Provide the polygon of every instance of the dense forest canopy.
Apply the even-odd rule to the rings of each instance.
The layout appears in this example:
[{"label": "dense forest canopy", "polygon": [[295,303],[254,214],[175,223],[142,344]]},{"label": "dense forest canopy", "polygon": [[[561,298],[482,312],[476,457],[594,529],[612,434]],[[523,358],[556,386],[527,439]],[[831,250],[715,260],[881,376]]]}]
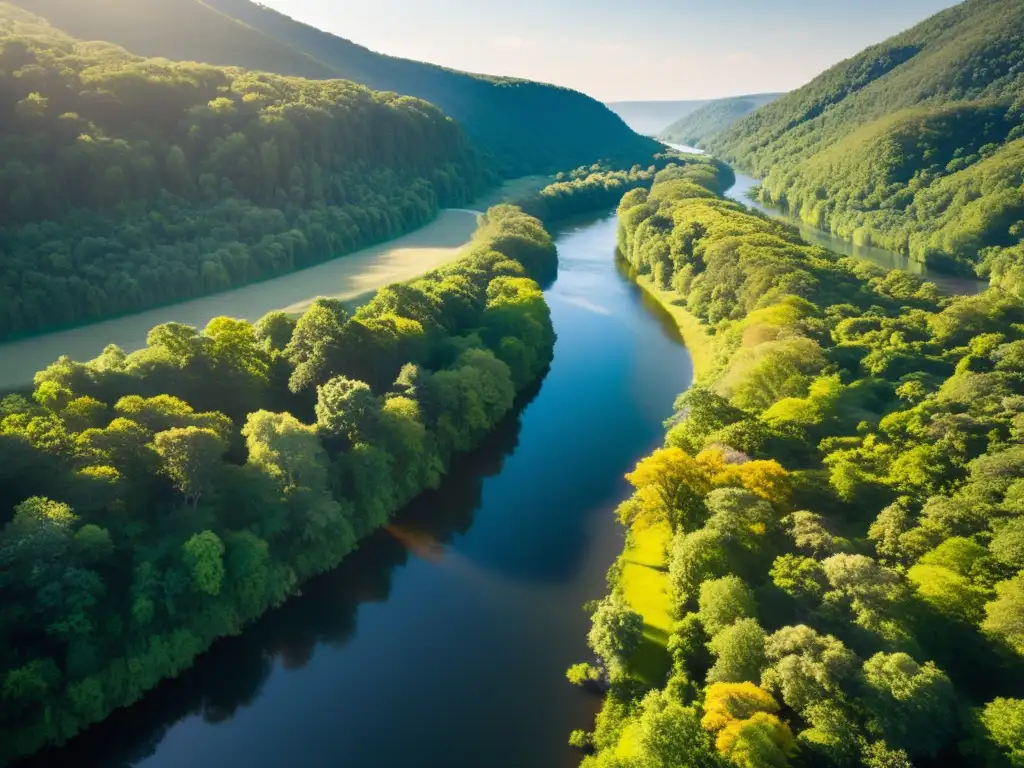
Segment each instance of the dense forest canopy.
[{"label": "dense forest canopy", "polygon": [[376,92],[343,80],[311,81],[208,65],[139,58],[109,43],[81,43],[11,5],[0,6],[0,339],[189,298],[281,274],[397,236],[431,220],[440,207],[460,204],[474,197],[487,181],[478,156],[457,124],[433,106],[416,98]]},{"label": "dense forest canopy", "polygon": [[642,162],[658,149],[655,143],[634,133],[613,113],[597,101],[572,90],[525,80],[476,75],[381,54],[294,20],[270,8],[245,0],[19,0],[20,4],[46,17],[56,26],[77,37],[108,40],[139,54],[228,65],[313,78],[341,77],[378,89],[419,97],[433,103],[460,122],[476,146],[487,155],[491,167],[504,176],[556,171],[603,159],[624,163]]},{"label": "dense forest canopy", "polygon": [[769,93],[733,97],[714,100],[675,121],[666,128],[659,132],[658,138],[665,141],[693,146],[702,146],[724,131],[737,121],[760,107],[770,103],[785,95],[780,93]]},{"label": "dense forest canopy", "polygon": [[619,205],[620,251],[643,282],[686,317],[688,343],[709,353],[698,383],[679,398],[664,443],[626,476],[635,492],[617,511],[628,532],[625,552],[609,573],[610,595],[595,604],[589,642],[600,663],[575,665],[567,675],[584,686],[605,679],[610,687],[593,733],[574,732],[570,741],[595,753],[582,763],[587,768],[653,768],[657,766],[884,768],[1021,765],[1024,723],[1024,301],[995,288],[972,297],[941,298],[934,285],[804,244],[793,228],[718,197],[684,170],[667,172],[652,188],[629,191]]},{"label": "dense forest canopy", "polygon": [[536,381],[551,361],[554,339],[549,312],[535,277],[548,280],[556,266],[555,245],[538,221],[507,205],[488,210],[474,242],[458,261],[410,283],[388,286],[351,315],[334,300],[319,299],[297,320],[277,311],[253,324],[221,316],[201,330],[172,322],[151,329],[146,348],[127,355],[114,345],[84,364],[63,357],[37,375],[31,397],[10,395],[0,404],[0,761],[64,741],[186,667],[218,637],[239,632],[245,624],[294,593],[303,581],[334,566],[366,536],[424,488],[436,487],[456,453],[473,448],[511,409],[517,394]]},{"label": "dense forest canopy", "polygon": [[808,223],[850,238],[905,252],[915,259],[950,268],[966,269],[980,263],[996,284],[1018,291],[1024,289],[1024,267],[1018,266],[1024,218],[1024,162],[1024,5],[1017,0],[968,0],[828,70],[807,85],[762,108],[705,142],[715,152],[762,178],[767,199],[781,203]]}]

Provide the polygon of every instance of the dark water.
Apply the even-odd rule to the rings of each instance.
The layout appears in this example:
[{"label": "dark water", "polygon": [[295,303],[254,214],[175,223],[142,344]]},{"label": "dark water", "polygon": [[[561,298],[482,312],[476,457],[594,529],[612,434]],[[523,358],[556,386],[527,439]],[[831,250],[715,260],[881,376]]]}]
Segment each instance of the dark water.
[{"label": "dark water", "polygon": [[626,492],[623,473],[659,442],[674,397],[691,383],[691,364],[670,319],[646,302],[613,262],[616,220],[610,216],[571,225],[556,233],[560,259],[559,277],[547,293],[559,337],[552,369],[536,393],[473,455],[462,460],[439,491],[427,494],[335,571],[307,585],[304,592],[239,636],[217,644],[195,667],[56,753],[40,755],[39,765],[247,766],[352,766],[356,768],[558,768],[579,763],[565,739],[572,728],[589,728],[598,701],[565,682],[564,669],[588,656],[584,641],[589,622],[580,605],[605,593],[604,574],[622,545],[622,534],[610,513]]},{"label": "dark water", "polygon": [[[724,194],[728,197],[795,226],[805,241],[836,253],[868,261],[890,270],[895,269],[918,275],[934,283],[945,293],[963,295],[975,294],[986,288],[988,284],[972,278],[953,275],[930,269],[923,263],[912,260],[900,253],[873,246],[859,244],[808,224],[779,207],[765,204],[750,197],[750,191],[760,185],[760,181],[733,169],[737,182]],[[679,151],[703,154],[703,150],[685,145],[668,144]]]}]

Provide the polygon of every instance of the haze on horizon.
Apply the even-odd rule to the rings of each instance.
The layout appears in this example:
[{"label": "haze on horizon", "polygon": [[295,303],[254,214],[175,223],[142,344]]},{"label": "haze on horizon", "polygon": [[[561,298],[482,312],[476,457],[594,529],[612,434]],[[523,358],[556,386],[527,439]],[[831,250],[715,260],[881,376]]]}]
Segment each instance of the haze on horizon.
[{"label": "haze on horizon", "polygon": [[911,26],[938,11],[956,4],[951,0],[778,0],[769,4],[763,0],[633,0],[522,0],[516,4],[491,0],[358,0],[262,0],[265,4],[302,21],[381,52],[474,72],[522,77],[575,88],[604,101],[698,99],[795,89],[833,64]]}]

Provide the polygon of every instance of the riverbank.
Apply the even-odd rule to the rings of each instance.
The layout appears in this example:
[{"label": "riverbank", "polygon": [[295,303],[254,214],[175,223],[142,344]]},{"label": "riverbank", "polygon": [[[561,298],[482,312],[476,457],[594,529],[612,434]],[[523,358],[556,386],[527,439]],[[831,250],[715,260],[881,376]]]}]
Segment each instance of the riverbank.
[{"label": "riverbank", "polygon": [[[48,681],[0,712],[0,761],[63,742],[183,670],[220,638],[233,635],[298,592],[307,580],[333,568],[422,491],[436,486],[454,463],[478,446],[515,406],[516,396],[535,386],[551,362],[555,337],[540,287],[530,276],[553,273],[557,256],[553,241],[538,221],[509,206],[490,210],[459,261],[365,305],[357,317],[348,317],[329,302],[316,302],[293,326],[284,318],[256,326],[220,317],[205,332],[175,326],[151,333],[141,364],[107,355],[102,363],[55,366],[30,402],[14,398],[2,425],[5,439],[31,447],[17,473],[0,468],[0,488],[14,509],[15,523],[0,531],[0,549],[8,553],[5,605],[24,619],[0,635],[2,677]],[[52,536],[99,539],[100,554],[87,559],[71,544],[39,556],[38,530],[25,520],[55,520]],[[47,590],[73,576],[83,584],[82,607],[41,613]],[[77,621],[76,630],[36,643],[55,618]],[[117,476],[99,503],[82,477]],[[41,444],[33,438],[41,422],[64,435],[64,442]],[[76,663],[82,643],[94,650],[87,663]],[[241,455],[229,455],[229,443],[245,446]],[[174,578],[175,591],[158,591]],[[500,307],[501,325],[491,320]]]},{"label": "riverbank", "polygon": [[[1002,408],[1024,366],[1008,357],[1021,341],[1024,303],[999,291],[945,299],[913,285],[896,294],[849,259],[829,258],[748,207],[713,199],[704,190],[655,186],[649,195],[630,193],[619,207],[621,253],[635,270],[657,274],[714,332],[719,364],[705,382],[679,399],[663,443],[627,476],[635,492],[617,511],[630,533],[618,566],[609,574],[609,595],[597,604],[588,638],[609,684],[593,733],[573,733],[572,742],[592,748],[584,768],[603,768],[625,760],[658,765],[682,755],[691,763],[750,762],[786,766],[799,748],[801,764],[874,763],[878,754],[895,755],[904,765],[941,754],[950,765],[975,765],[989,720],[1022,690],[1024,650],[1008,616],[1021,586],[1012,563],[992,577],[953,564],[952,547],[984,557],[1011,500],[1010,479],[996,483],[980,468],[1020,464],[1012,439],[969,442],[976,419],[1009,436],[1016,413]],[[955,526],[932,510],[974,511],[972,522]],[[659,642],[658,624],[669,625],[660,668],[648,664]],[[894,708],[909,679],[917,687]],[[992,388],[975,386],[982,376],[992,376]],[[846,698],[856,684],[864,695]]]},{"label": "riverbank", "polygon": [[[622,533],[611,512],[627,491],[623,474],[659,443],[675,397],[693,378],[687,352],[663,315],[614,265],[616,217],[604,214],[564,223],[552,230],[559,252],[559,275],[545,293],[557,335],[554,360],[541,385],[479,450],[461,457],[439,489],[425,494],[333,571],[309,582],[299,595],[236,637],[222,640],[191,668],[60,751],[40,756],[33,766],[132,764],[142,768],[242,764],[255,768],[272,768],[282,764],[415,766],[419,768],[573,766],[579,758],[566,743],[566,733],[593,720],[594,696],[566,684],[563,669],[586,654],[587,615],[578,607],[604,593],[606,571],[622,547]],[[523,738],[509,739],[509,722]]]},{"label": "riverbank", "polygon": [[671,291],[658,288],[650,276],[634,274],[631,279],[641,288],[646,295],[656,302],[671,316],[677,327],[693,363],[695,379],[700,380],[710,374],[714,367],[715,354],[714,349],[714,340],[707,328],[700,320],[678,303],[678,297]]}]

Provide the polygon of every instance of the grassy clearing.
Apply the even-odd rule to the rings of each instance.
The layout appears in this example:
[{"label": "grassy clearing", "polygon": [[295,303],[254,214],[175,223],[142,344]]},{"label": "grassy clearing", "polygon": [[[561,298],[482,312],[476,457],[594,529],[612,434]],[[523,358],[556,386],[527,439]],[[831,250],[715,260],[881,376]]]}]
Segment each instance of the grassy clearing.
[{"label": "grassy clearing", "polygon": [[638,756],[639,752],[639,723],[635,721],[631,721],[625,728],[621,734],[618,742],[615,747],[614,754],[616,757],[627,760]]},{"label": "grassy clearing", "polygon": [[657,288],[649,276],[642,275],[635,278],[638,285],[670,314],[678,327],[692,360],[695,376],[700,379],[713,369],[715,356],[713,338],[700,320],[677,303],[677,298],[673,292]]},{"label": "grassy clearing", "polygon": [[649,527],[634,528],[630,544],[622,554],[623,566],[621,582],[625,597],[632,608],[644,617],[644,639],[640,648],[630,661],[630,668],[650,685],[661,686],[669,668],[670,660],[666,647],[671,629],[670,602],[666,552],[671,540],[671,534],[667,525],[661,524]]}]

